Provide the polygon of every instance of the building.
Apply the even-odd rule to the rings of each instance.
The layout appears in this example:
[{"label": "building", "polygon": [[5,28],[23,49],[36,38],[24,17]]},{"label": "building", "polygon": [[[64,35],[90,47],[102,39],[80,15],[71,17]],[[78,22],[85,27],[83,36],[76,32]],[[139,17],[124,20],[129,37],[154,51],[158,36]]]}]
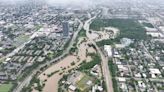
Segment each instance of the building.
[{"label": "building", "polygon": [[159,69],[152,68],[150,69],[149,70],[152,78],[156,78],[156,77],[161,75],[161,73]]},{"label": "building", "polygon": [[69,92],[75,92],[76,88],[75,86],[71,85],[69,87]]},{"label": "building", "polygon": [[112,47],[109,45],[104,45],[104,49],[107,53],[108,57],[112,57]]},{"label": "building", "polygon": [[64,37],[68,37],[69,35],[69,23],[67,22],[63,22],[63,35]]}]

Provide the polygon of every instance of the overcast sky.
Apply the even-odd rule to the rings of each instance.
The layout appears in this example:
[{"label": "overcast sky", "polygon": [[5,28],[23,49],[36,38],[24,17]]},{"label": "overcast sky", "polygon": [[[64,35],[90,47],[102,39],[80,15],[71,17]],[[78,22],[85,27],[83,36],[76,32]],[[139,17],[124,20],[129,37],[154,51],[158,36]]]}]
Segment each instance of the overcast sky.
[{"label": "overcast sky", "polygon": [[[97,3],[101,4],[102,3],[109,4],[107,3],[118,1],[134,1],[132,2],[139,1],[143,1],[154,2],[152,1],[156,2],[157,2],[157,1],[161,3],[162,2],[164,1],[162,0],[44,0],[48,3],[50,4],[54,4],[69,5],[71,4],[76,5],[81,5],[81,6],[85,5],[83,6],[87,5],[91,5]],[[14,3],[20,1],[18,2],[31,1],[29,0],[0,0],[1,1],[8,3]],[[37,1],[42,1],[40,0],[34,0]]]},{"label": "overcast sky", "polygon": [[[97,3],[99,3],[103,1],[103,2],[107,0],[43,0],[44,1],[45,1],[49,4],[53,5],[68,6],[76,6],[80,7],[78,6],[83,7],[89,7],[93,6]],[[0,0],[2,2],[8,3],[12,3],[15,4],[16,2],[20,2],[31,1],[29,0]],[[37,2],[42,0],[33,0],[36,1],[37,1]]]}]

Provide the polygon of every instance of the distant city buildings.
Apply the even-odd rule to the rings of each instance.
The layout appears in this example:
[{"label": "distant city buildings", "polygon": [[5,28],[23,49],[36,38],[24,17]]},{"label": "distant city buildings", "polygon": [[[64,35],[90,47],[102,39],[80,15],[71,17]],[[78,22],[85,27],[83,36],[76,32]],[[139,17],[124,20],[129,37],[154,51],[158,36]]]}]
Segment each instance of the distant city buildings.
[{"label": "distant city buildings", "polygon": [[68,22],[64,22],[62,23],[63,27],[63,36],[67,38],[68,36],[69,38],[69,23]]}]

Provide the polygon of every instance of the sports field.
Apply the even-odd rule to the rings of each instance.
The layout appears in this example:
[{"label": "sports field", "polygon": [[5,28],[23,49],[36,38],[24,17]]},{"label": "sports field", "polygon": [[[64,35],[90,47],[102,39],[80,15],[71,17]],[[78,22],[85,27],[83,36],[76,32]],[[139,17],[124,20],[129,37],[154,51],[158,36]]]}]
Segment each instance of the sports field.
[{"label": "sports field", "polygon": [[86,92],[91,86],[92,85],[87,85],[88,80],[89,81],[92,81],[93,83],[93,78],[90,77],[86,75],[84,75],[82,79],[79,81],[77,83],[78,88],[83,92],[85,91]]}]

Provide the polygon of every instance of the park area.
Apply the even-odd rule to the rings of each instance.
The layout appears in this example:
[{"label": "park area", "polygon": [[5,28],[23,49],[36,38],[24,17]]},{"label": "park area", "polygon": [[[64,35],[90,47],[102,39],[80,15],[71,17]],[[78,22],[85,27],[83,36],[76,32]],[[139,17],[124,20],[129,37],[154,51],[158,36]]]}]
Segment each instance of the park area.
[{"label": "park area", "polygon": [[10,92],[10,91],[13,86],[14,85],[10,83],[8,84],[0,84],[0,92]]},{"label": "park area", "polygon": [[141,40],[146,39],[147,35],[146,37],[146,31],[144,27],[143,28],[142,24],[139,23],[138,20],[128,19],[97,19],[95,20],[94,20],[92,24],[90,26],[91,29],[97,31],[103,31],[101,30],[105,27],[114,27],[119,29],[120,30],[120,34],[117,38],[119,39],[124,38],[128,38],[132,39]]},{"label": "park area", "polygon": [[93,85],[93,80],[95,80],[91,77],[85,74],[84,75],[79,82],[78,80],[77,83],[76,83],[78,88],[83,92],[87,92],[92,85]]}]

